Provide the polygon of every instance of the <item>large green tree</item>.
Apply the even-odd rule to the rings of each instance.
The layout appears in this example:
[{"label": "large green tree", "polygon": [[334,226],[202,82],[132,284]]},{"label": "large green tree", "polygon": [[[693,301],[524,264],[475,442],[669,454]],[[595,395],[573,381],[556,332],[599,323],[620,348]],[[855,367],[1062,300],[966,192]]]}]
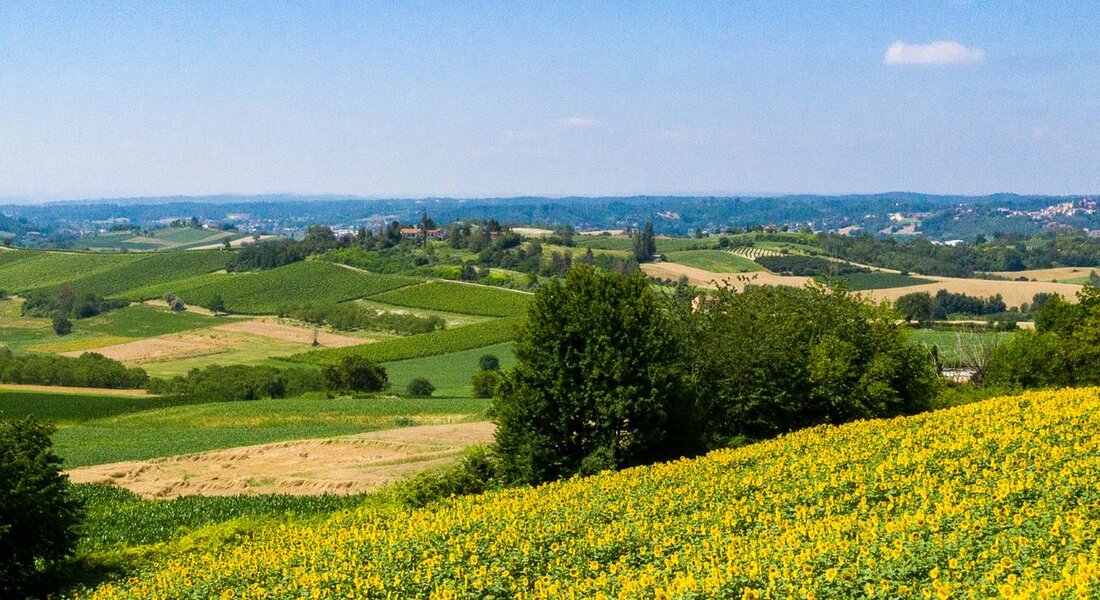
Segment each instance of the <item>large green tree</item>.
[{"label": "large green tree", "polygon": [[691,341],[691,382],[702,413],[706,415],[707,446],[719,446],[738,436],[763,437],[813,425],[912,413],[926,408],[936,393],[938,378],[928,353],[908,343],[906,327],[897,323],[895,313],[886,306],[874,304],[855,295],[818,286],[800,288],[764,286],[745,290],[721,289],[686,319],[683,336]]},{"label": "large green tree", "polygon": [[681,372],[681,351],[664,310],[645,277],[637,273],[627,276],[583,266],[572,269],[563,280],[554,280],[538,289],[515,345],[516,364],[498,388],[495,411],[497,425],[496,444],[503,476],[514,482],[535,483],[607,468],[618,468],[683,454],[683,439],[677,431],[691,420]]}]

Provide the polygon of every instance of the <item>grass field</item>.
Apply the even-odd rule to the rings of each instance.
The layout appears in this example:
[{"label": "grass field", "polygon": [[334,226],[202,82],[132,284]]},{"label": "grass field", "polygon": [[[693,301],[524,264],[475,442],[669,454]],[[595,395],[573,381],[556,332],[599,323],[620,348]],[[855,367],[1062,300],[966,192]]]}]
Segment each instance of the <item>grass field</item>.
[{"label": "grass field", "polygon": [[208,327],[227,322],[226,318],[215,318],[191,312],[174,312],[163,308],[145,305],[134,305],[106,313],[87,319],[76,321],[79,330],[105,335],[138,338],[151,337]]},{"label": "grass field", "polygon": [[371,300],[394,305],[457,313],[491,316],[516,316],[524,313],[531,298],[531,294],[498,288],[445,281],[430,281],[370,296]]},{"label": "grass field", "polygon": [[718,273],[729,273],[762,271],[762,267],[750,259],[727,252],[718,250],[687,250],[689,251],[671,252],[665,256],[667,261]]},{"label": "grass field", "polygon": [[490,354],[498,357],[502,368],[511,368],[515,363],[511,341],[484,347],[447,354],[408,360],[382,363],[386,370],[392,389],[396,391],[404,391],[410,381],[417,377],[426,377],[436,388],[435,396],[444,397],[471,397],[470,379],[479,371],[478,359],[483,355]]},{"label": "grass field", "polygon": [[1100,471],[1100,438],[1094,435],[1100,404],[1097,389],[1034,392],[905,418],[816,427],[740,448],[715,451],[703,457],[445,501],[421,510],[379,511],[371,507],[332,515],[327,521],[281,522],[228,540],[217,538],[197,552],[175,552],[131,579],[97,589],[90,598],[239,596],[255,588],[277,589],[283,597],[303,597],[320,588],[334,597],[446,597],[709,598],[1019,597],[1088,598],[1100,583],[1100,517],[1096,509]]},{"label": "grass field", "polygon": [[65,468],[143,459],[287,440],[329,437],[446,420],[453,421],[483,420],[489,401],[468,399],[320,398],[291,398],[175,406],[89,420],[61,429],[54,435],[55,450],[65,461]]}]

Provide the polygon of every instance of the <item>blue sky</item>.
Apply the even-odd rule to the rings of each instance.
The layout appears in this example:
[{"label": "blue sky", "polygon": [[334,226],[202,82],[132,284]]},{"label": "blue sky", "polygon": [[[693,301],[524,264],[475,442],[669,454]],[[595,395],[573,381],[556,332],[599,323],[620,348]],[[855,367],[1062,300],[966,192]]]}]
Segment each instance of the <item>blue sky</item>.
[{"label": "blue sky", "polygon": [[838,193],[904,190],[944,193],[1100,193],[1100,2],[924,1],[916,2],[754,2],[370,3],[202,2],[0,3],[0,199],[29,199],[215,193],[333,193],[382,196],[616,195],[642,193]]}]

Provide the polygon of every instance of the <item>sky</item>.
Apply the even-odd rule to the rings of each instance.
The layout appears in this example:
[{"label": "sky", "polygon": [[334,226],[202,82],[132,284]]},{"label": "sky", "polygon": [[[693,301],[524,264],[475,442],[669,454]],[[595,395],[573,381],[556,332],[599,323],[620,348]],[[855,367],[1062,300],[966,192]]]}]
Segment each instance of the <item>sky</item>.
[{"label": "sky", "polygon": [[951,194],[1100,192],[1100,2],[920,1],[532,2],[54,2],[0,2],[0,200],[31,200],[163,195],[294,193],[396,197],[554,195],[868,193],[899,190]]}]

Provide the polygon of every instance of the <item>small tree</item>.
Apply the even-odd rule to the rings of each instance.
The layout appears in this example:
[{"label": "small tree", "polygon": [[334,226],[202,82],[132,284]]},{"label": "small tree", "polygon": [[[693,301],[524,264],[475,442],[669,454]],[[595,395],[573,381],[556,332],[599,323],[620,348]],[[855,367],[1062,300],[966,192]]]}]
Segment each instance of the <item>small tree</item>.
[{"label": "small tree", "polygon": [[434,392],[436,388],[430,381],[422,377],[412,379],[407,387],[407,394],[414,397],[430,397]]},{"label": "small tree", "polygon": [[349,355],[343,357],[338,364],[325,366],[322,372],[322,380],[325,390],[331,392],[375,392],[384,390],[389,382],[385,369],[375,364],[368,359],[358,355]]},{"label": "small tree", "polygon": [[182,299],[176,297],[169,305],[170,309],[174,312],[181,312],[185,310],[186,306]]},{"label": "small tree", "polygon": [[7,598],[22,597],[44,591],[33,588],[44,572],[72,553],[78,538],[77,527],[83,516],[83,506],[71,496],[67,479],[60,471],[61,460],[51,451],[52,427],[26,418],[20,421],[0,421],[0,596]]},{"label": "small tree", "polygon": [[226,306],[224,300],[220,294],[215,293],[208,303],[207,308],[216,316],[217,314],[226,312]]},{"label": "small tree", "polygon": [[497,356],[489,354],[484,354],[479,359],[479,367],[481,371],[496,371],[500,369],[500,363]]},{"label": "small tree", "polygon": [[475,398],[492,398],[502,378],[501,372],[497,370],[482,370],[472,376],[471,383],[473,394]]},{"label": "small tree", "polygon": [[223,249],[227,249],[227,250],[231,248],[231,242],[229,237],[223,238],[222,244],[223,248]]},{"label": "small tree", "polygon": [[72,323],[67,317],[56,315],[52,318],[52,326],[56,335],[67,335],[71,333],[73,328]]}]

